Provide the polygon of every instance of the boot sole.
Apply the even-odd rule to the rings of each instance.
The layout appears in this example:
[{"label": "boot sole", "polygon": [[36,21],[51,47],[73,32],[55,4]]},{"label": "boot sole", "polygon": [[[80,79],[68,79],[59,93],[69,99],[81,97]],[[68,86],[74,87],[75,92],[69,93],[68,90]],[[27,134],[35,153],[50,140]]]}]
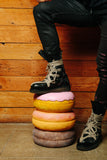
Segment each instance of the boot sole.
[{"label": "boot sole", "polygon": [[31,93],[42,94],[53,92],[57,92],[70,91],[70,89],[68,88],[55,88],[57,89],[52,89],[43,91],[31,89],[30,90]]},{"label": "boot sole", "polygon": [[102,136],[100,136],[96,143],[95,143],[90,146],[87,145],[87,147],[84,145],[78,142],[77,145],[77,149],[81,151],[87,151],[97,148],[102,141]]}]

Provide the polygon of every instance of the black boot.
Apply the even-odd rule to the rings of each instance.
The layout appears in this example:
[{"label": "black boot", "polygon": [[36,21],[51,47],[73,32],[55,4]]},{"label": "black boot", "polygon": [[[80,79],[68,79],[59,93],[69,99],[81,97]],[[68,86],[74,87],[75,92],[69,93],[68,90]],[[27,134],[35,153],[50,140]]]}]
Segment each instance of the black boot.
[{"label": "black boot", "polygon": [[[43,81],[35,82],[31,84],[30,92],[38,94],[43,94],[51,92],[55,92],[70,91],[70,85],[67,75],[66,75],[63,63],[62,58],[58,60],[52,60],[52,61],[48,63],[47,68],[48,73],[46,77]],[[45,57],[46,61],[49,57],[47,58]],[[43,58],[45,55],[42,55]]]},{"label": "black boot", "polygon": [[[94,149],[101,143],[102,139],[102,133],[101,128],[102,120],[106,110],[105,108],[105,104],[103,104],[98,102],[92,101],[92,104],[93,110],[90,117],[89,118],[83,131],[82,134],[77,143],[77,149],[82,151],[86,151]],[[97,111],[97,115],[96,113]]]}]

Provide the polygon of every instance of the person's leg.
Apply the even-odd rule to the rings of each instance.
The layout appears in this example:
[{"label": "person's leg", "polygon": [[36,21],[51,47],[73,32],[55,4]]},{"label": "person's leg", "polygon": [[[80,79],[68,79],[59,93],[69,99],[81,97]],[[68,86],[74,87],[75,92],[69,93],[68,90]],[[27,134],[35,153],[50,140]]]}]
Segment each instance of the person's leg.
[{"label": "person's leg", "polygon": [[[77,0],[53,0],[49,2],[40,3],[35,8],[34,6],[34,11],[33,11],[39,36],[43,46],[43,51],[38,52],[43,58],[49,62],[49,66],[54,66],[55,70],[51,70],[45,80],[41,82],[34,82],[31,86],[30,92],[41,94],[53,91],[63,91],[70,90],[70,87],[69,82],[64,70],[63,63],[61,59],[62,58],[61,53],[58,35],[56,30],[55,23],[68,24],[74,26],[89,26],[95,23],[94,18],[93,18],[88,10],[86,10],[84,6],[76,1]],[[59,72],[56,70],[59,69]],[[52,62],[54,59],[54,63]],[[58,63],[60,67],[58,67]],[[51,77],[50,75],[51,72]]]},{"label": "person's leg", "polygon": [[51,62],[53,59],[60,59],[60,48],[59,39],[56,28],[55,23],[67,24],[73,26],[89,26],[93,24],[91,23],[95,23],[93,18],[89,12],[90,11],[86,10],[84,6],[75,0],[53,0],[49,2],[39,3],[39,5],[35,6],[33,11],[39,36],[42,44],[45,56],[48,55],[49,58],[48,58]]},{"label": "person's leg", "polygon": [[106,111],[107,105],[107,17],[106,20],[102,19],[101,24],[101,38],[98,52],[97,59],[97,70],[99,74],[100,79],[97,90],[95,94],[95,98],[93,102],[92,100],[92,107],[93,111],[86,125],[85,129],[84,129],[80,138],[77,145],[77,149],[82,150],[90,150],[95,148],[99,145],[102,140],[101,126],[103,117]]},{"label": "person's leg", "polygon": [[[97,59],[96,58],[97,64],[97,69],[99,74],[100,80],[95,96],[95,101],[98,101],[99,102],[107,105],[107,20],[103,20],[101,27],[101,39],[99,47]],[[107,19],[106,16],[105,18]]]}]

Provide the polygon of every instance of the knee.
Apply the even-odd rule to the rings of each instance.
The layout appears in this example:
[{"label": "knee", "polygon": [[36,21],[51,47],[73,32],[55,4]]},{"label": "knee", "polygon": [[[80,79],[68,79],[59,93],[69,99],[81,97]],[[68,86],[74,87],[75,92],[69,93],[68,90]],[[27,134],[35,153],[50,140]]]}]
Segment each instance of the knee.
[{"label": "knee", "polygon": [[36,17],[46,14],[44,13],[48,13],[49,8],[48,6],[49,5],[43,2],[41,3],[40,3],[33,8],[33,13],[34,17]]},{"label": "knee", "polygon": [[39,4],[35,6],[34,6],[33,10],[33,14],[35,14],[39,12]]},{"label": "knee", "polygon": [[33,14],[35,18],[37,14],[38,14],[39,10],[39,9],[39,5],[35,6],[33,9]]}]

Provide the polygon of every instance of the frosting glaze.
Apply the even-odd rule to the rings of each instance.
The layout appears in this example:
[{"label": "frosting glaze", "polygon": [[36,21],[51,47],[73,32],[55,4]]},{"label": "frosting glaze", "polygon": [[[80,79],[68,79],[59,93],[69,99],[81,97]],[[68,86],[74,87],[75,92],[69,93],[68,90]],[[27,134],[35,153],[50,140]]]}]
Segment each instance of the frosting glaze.
[{"label": "frosting glaze", "polygon": [[49,101],[60,101],[69,100],[73,100],[75,98],[74,94],[70,91],[66,91],[68,92],[56,92],[48,93],[41,95],[37,97],[38,100]]}]

